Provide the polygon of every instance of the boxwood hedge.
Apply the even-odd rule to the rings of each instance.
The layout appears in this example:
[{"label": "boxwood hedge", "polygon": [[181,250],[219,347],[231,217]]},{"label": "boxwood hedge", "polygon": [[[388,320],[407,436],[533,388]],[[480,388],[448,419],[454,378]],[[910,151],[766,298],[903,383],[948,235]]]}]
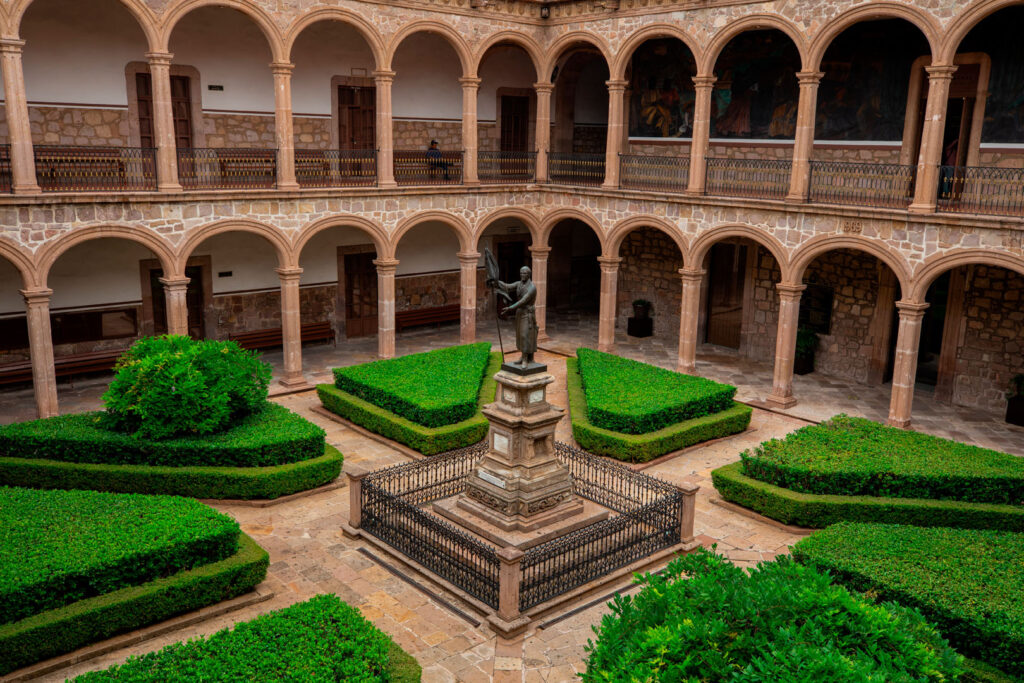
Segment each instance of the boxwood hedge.
[{"label": "boxwood hedge", "polygon": [[139,656],[105,670],[85,674],[73,680],[83,683],[188,680],[232,681],[253,680],[299,680],[313,682],[347,681],[409,683],[420,680],[419,666],[384,634],[352,607],[333,595],[318,595],[305,602],[266,614],[203,638],[172,644],[159,651]]},{"label": "boxwood hedge", "polygon": [[478,411],[477,399],[490,355],[490,343],[477,343],[446,348],[353,366],[334,369],[335,385],[338,389],[422,426],[435,428],[449,425],[472,418]]},{"label": "boxwood hedge", "polygon": [[195,501],[179,497],[114,494],[89,491],[42,491],[20,488],[0,487],[0,578],[0,623],[14,622],[31,615],[125,587],[135,585],[229,557],[236,552],[239,526],[233,519]]},{"label": "boxwood hedge", "polygon": [[581,447],[591,452],[630,462],[647,462],[661,455],[702,442],[740,432],[748,428],[753,410],[748,406],[733,402],[730,407],[715,414],[683,421],[646,434],[624,434],[593,425],[587,415],[585,395],[579,373],[577,359],[569,358],[567,362],[567,384],[573,437]]},{"label": "boxwood hedge", "polygon": [[1024,673],[1024,534],[1001,531],[936,528],[854,523],[839,523],[802,540],[793,547],[793,556],[801,563],[829,571],[836,581],[854,590],[870,591],[881,599],[890,600],[920,610],[960,652],[988,663],[1007,673],[1021,677]]},{"label": "boxwood hedge", "polygon": [[821,424],[802,428],[781,439],[772,439],[741,455],[744,474],[758,480],[803,493],[955,500],[983,503],[1024,504],[1024,458],[924,434],[888,427],[866,419],[838,415]]},{"label": "boxwood hedge", "polygon": [[732,407],[736,388],[706,379],[682,374],[614,355],[580,347],[577,351],[578,365],[584,388],[589,421],[597,427],[627,434],[645,434],[689,420],[721,412]]}]

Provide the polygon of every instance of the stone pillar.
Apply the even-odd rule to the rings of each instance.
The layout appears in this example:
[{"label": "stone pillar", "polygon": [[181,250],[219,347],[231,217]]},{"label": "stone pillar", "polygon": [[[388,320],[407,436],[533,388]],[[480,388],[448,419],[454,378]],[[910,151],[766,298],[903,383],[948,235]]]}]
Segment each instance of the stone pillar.
[{"label": "stone pillar", "polygon": [[679,372],[692,375],[696,374],[695,359],[698,335],[698,327],[700,308],[700,294],[705,271],[701,269],[689,269],[683,268],[678,271],[682,277],[682,291],[677,370]]},{"label": "stone pillar", "polygon": [[187,289],[190,279],[186,277],[178,278],[166,278],[162,277],[158,279],[163,285],[166,304],[167,333],[173,335],[189,335],[189,330],[187,299]]},{"label": "stone pillar", "polygon": [[499,578],[499,602],[497,617],[507,623],[515,622],[521,617],[519,608],[520,596],[520,590],[522,575],[521,562],[524,552],[514,547],[506,547],[497,551],[497,555],[500,561]]},{"label": "stone pillar", "polygon": [[[13,192],[17,194],[36,194],[41,191],[36,179],[34,153],[22,64],[22,52],[25,41],[11,38],[0,39],[0,59],[2,59],[2,73],[5,95],[5,104],[11,157]],[[54,398],[54,411],[57,404]]]},{"label": "stone pillar", "polygon": [[812,71],[796,73],[799,83],[799,100],[791,170],[790,189],[786,201],[799,202],[807,201],[810,187],[810,158],[813,152],[818,88],[823,72]]},{"label": "stone pillar", "polygon": [[613,189],[618,188],[620,180],[620,152],[622,151],[624,122],[625,117],[624,96],[628,82],[623,80],[610,80],[605,82],[608,88],[609,100],[609,108],[606,146],[605,179],[603,184],[604,188]]},{"label": "stone pillar", "polygon": [[923,317],[929,304],[906,301],[897,301],[896,306],[899,311],[899,319],[889,414],[887,424],[894,427],[907,428],[911,423],[912,404],[916,378],[917,362]]},{"label": "stone pillar", "polygon": [[537,157],[535,176],[538,183],[547,182],[549,177],[548,155],[550,151],[551,135],[551,123],[550,119],[551,107],[551,97],[554,87],[552,83],[540,82],[534,84],[536,95],[536,123],[535,136]]},{"label": "stone pillar", "polygon": [[801,294],[807,285],[788,283],[777,283],[780,299],[779,315],[776,344],[776,355],[774,365],[773,385],[771,393],[767,398],[767,402],[775,407],[783,409],[791,407],[798,402],[794,397],[792,384],[797,332],[799,321],[799,309]]},{"label": "stone pillar", "polygon": [[478,136],[477,111],[478,89],[482,79],[478,77],[465,77],[458,79],[462,86],[463,98],[462,114],[463,162],[463,184],[472,185],[479,184],[478,169]]},{"label": "stone pillar", "polygon": [[617,278],[619,265],[622,259],[618,257],[606,257],[602,256],[597,258],[600,264],[601,274],[599,317],[598,350],[612,352],[614,348],[614,331],[617,303]]},{"label": "stone pillar", "polygon": [[58,403],[53,349],[50,322],[49,304],[53,291],[46,288],[20,290],[26,303],[28,331],[33,378],[33,385],[36,401],[38,417],[43,418],[58,415]]},{"label": "stone pillar", "polygon": [[393,358],[395,354],[395,275],[399,261],[395,259],[375,259],[373,262],[377,269],[378,281],[378,354],[381,359]]},{"label": "stone pillar", "polygon": [[362,481],[370,472],[359,465],[348,465],[345,467],[349,489],[349,513],[348,526],[353,529],[357,529],[361,528]]},{"label": "stone pillar", "polygon": [[695,497],[700,487],[691,483],[684,483],[677,486],[683,496],[682,505],[680,509],[680,541],[683,545],[685,550],[691,550],[695,548],[700,544],[695,541],[694,527],[695,515]]},{"label": "stone pillar", "polygon": [[477,281],[477,270],[479,262],[480,254],[476,252],[466,252],[458,254],[460,266],[460,343],[468,344],[476,341]]},{"label": "stone pillar", "polygon": [[391,188],[395,186],[393,162],[392,88],[395,72],[388,70],[379,70],[374,72],[376,92],[376,112],[377,160],[377,174],[378,186],[382,188]]},{"label": "stone pillar", "polygon": [[948,98],[951,82],[957,66],[925,66],[929,81],[929,86],[915,182],[915,195],[913,203],[908,207],[908,211],[916,213],[930,213],[936,210],[939,177]]},{"label": "stone pillar", "polygon": [[275,127],[278,163],[277,168],[277,188],[281,190],[293,190],[299,188],[296,178],[291,83],[291,75],[295,64],[276,62],[270,65],[273,74],[275,101]]},{"label": "stone pillar", "polygon": [[552,247],[544,247],[530,246],[529,250],[532,256],[532,279],[537,291],[535,307],[535,313],[538,329],[538,340],[545,341],[549,339],[546,330],[547,274],[548,257]]},{"label": "stone pillar", "polygon": [[706,176],[706,160],[709,148],[711,99],[716,77],[712,75],[693,76],[695,87],[695,113],[690,153],[689,176],[687,194],[704,195]]},{"label": "stone pillar", "polygon": [[158,190],[162,192],[180,192],[182,188],[179,181],[177,158],[177,145],[174,125],[170,79],[170,71],[173,55],[168,53],[153,53],[145,54],[148,60],[151,80],[152,94],[154,137],[157,150],[157,170]]},{"label": "stone pillar", "polygon": [[301,316],[299,290],[300,279],[303,269],[299,267],[275,269],[279,276],[281,289],[281,311],[284,366],[284,375],[280,381],[282,385],[289,387],[300,386],[306,384],[302,371]]}]

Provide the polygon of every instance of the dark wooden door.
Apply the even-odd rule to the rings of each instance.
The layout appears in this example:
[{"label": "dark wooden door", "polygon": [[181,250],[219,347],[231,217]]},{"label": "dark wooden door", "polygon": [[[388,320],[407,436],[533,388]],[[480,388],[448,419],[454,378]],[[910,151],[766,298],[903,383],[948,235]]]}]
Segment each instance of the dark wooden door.
[{"label": "dark wooden door", "polygon": [[[205,338],[203,275],[202,266],[187,266],[184,274],[190,279],[186,292],[186,304],[188,312],[188,334],[194,339],[201,339]],[[163,284],[160,280],[163,275],[162,269],[152,269],[150,273],[150,284],[152,299],[153,321],[154,334],[159,335],[168,333],[166,299]]]},{"label": "dark wooden door", "polygon": [[709,259],[710,263],[707,311],[708,315],[706,340],[708,343],[738,349],[740,344],[743,310],[743,287],[745,271],[746,249],[743,245],[729,244],[717,244],[712,247]]},{"label": "dark wooden door", "polygon": [[193,127],[191,109],[190,78],[182,76],[170,76],[171,100],[176,143],[176,148],[193,148]]},{"label": "dark wooden door", "polygon": [[152,84],[150,73],[136,73],[136,89],[138,105],[138,113],[140,137],[140,146],[144,148],[156,148],[156,144],[153,120]]},{"label": "dark wooden door", "polygon": [[375,87],[338,86],[339,150],[372,150],[376,148],[375,125]]},{"label": "dark wooden door", "polygon": [[518,152],[528,152],[529,98],[524,96],[501,96],[501,118],[500,147],[501,151]]},{"label": "dark wooden door", "polygon": [[374,253],[344,254],[345,282],[345,305],[346,337],[356,337],[376,334],[378,322],[377,301],[378,297],[376,268],[373,263]]}]

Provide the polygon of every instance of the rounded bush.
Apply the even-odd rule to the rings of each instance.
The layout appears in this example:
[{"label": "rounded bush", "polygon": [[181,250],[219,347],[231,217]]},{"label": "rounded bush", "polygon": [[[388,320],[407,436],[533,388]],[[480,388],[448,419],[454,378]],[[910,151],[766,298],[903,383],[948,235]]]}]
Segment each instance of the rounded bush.
[{"label": "rounded bush", "polygon": [[115,377],[103,398],[106,405],[104,427],[150,439],[166,439],[180,436],[213,434],[225,430],[244,416],[261,410],[266,403],[271,372],[269,364],[262,361],[259,354],[242,349],[234,342],[209,340],[197,341],[185,336],[166,335],[139,340],[121,356],[115,368]]}]

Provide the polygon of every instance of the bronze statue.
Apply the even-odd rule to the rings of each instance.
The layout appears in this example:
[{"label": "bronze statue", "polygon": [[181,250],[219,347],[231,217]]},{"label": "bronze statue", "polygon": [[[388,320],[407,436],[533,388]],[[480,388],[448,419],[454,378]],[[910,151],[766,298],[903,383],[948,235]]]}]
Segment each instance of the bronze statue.
[{"label": "bronze statue", "polygon": [[497,263],[489,249],[485,249],[485,260],[488,272],[487,286],[511,302],[501,315],[505,317],[511,312],[515,311],[516,349],[522,353],[516,365],[524,369],[534,365],[534,355],[537,350],[538,329],[535,314],[536,288],[531,279],[531,269],[524,265],[520,270],[519,282],[505,283],[498,279]]}]

